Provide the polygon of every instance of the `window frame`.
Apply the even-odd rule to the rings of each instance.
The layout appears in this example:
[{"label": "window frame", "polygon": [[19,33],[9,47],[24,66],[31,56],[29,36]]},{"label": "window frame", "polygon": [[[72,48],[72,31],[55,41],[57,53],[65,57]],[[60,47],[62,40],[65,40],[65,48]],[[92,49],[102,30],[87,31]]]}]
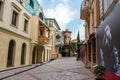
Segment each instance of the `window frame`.
[{"label": "window frame", "polygon": [[[13,67],[14,66],[14,61],[15,61],[15,51],[16,51],[16,43],[15,40],[11,40],[9,41],[9,45],[8,45],[8,54],[7,54],[7,67]],[[10,45],[13,44],[13,45]],[[12,51],[11,51],[12,48]],[[12,46],[12,47],[11,47]],[[12,53],[11,52],[12,52]],[[9,62],[10,61],[10,62]]]},{"label": "window frame", "polygon": [[0,1],[0,20],[3,21],[3,17],[4,7],[4,1]]},{"label": "window frame", "polygon": [[43,19],[43,15],[41,11],[39,14],[39,17],[42,21]]},{"label": "window frame", "polygon": [[53,21],[49,21],[49,26],[52,27],[53,25]]},{"label": "window frame", "polygon": [[[12,4],[12,8],[11,15],[10,25],[13,27],[18,28],[19,24],[19,19],[21,9],[22,10],[19,6],[18,8],[18,4],[17,6],[14,2],[10,3]],[[13,25],[12,22],[13,11],[15,11],[17,14],[16,25]]]},{"label": "window frame", "polygon": [[[12,13],[12,20],[11,20],[11,23],[14,27],[17,27],[18,24],[18,15],[19,15],[14,9]],[[14,17],[14,20],[13,20]],[[15,14],[15,15],[14,15]],[[15,21],[15,22],[14,22]]]},{"label": "window frame", "polygon": [[[24,26],[23,31],[27,33],[28,33],[28,32],[29,20],[25,18],[24,20]],[[25,24],[26,21],[28,23]],[[26,31],[25,29],[26,27]]]},{"label": "window frame", "polygon": [[40,36],[44,36],[44,27],[40,27],[40,31],[39,34]]},{"label": "window frame", "polygon": [[23,43],[21,49],[21,58],[20,63],[21,65],[25,65],[26,61],[26,53],[27,49],[26,51],[27,48],[26,43]]}]

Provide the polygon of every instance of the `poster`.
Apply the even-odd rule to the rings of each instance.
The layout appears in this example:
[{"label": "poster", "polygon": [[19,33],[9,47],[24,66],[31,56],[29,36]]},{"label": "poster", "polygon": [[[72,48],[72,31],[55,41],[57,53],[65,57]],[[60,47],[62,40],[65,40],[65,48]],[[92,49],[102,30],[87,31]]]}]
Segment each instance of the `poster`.
[{"label": "poster", "polygon": [[97,29],[96,32],[97,44],[98,60],[98,65],[100,65],[105,66],[107,70],[119,76],[120,76],[120,4],[117,4],[117,5],[113,10],[105,19]]}]

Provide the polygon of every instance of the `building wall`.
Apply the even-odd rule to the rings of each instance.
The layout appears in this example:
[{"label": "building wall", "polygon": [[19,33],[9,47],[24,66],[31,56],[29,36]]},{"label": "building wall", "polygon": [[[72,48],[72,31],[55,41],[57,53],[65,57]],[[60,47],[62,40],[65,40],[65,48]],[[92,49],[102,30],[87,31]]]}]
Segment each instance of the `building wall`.
[{"label": "building wall", "polygon": [[[0,62],[1,66],[0,64],[0,70],[5,70],[6,69],[13,68],[23,66],[25,66],[20,64],[21,58],[22,44],[25,43],[26,45],[26,53],[25,58],[26,56],[25,61],[25,65],[29,65],[30,51],[30,39],[25,38],[21,36],[15,34],[11,32],[1,29],[0,30],[0,38],[1,36],[0,41],[0,46],[1,44],[0,51]],[[14,66],[13,67],[9,67],[7,68],[7,62],[8,52],[9,44],[10,40],[14,40],[16,45],[15,48],[14,62]]]},{"label": "building wall", "polygon": [[[41,63],[39,62],[49,61],[51,58],[51,48],[52,48],[50,44],[49,43],[45,44],[41,44],[38,40],[39,32],[39,27],[41,23],[41,21],[44,25],[44,26],[48,27],[47,22],[45,20],[45,16],[43,15],[43,19],[42,21],[40,17],[39,16],[40,11],[43,14],[42,7],[40,7],[39,2],[38,4],[37,0],[32,0],[34,4],[34,8],[33,8],[26,2],[29,0],[23,0],[23,2],[22,2],[19,0],[4,0],[4,1],[0,7],[0,43],[1,47],[0,48],[0,70],[4,70],[14,68],[28,65],[32,64]],[[13,64],[11,67],[7,67],[7,63],[8,53],[9,44],[10,40],[13,40],[15,44],[14,52],[13,57],[14,59],[12,60]],[[24,42],[26,45],[26,51],[25,60],[25,64],[23,65],[20,64],[21,60],[21,56],[22,46]],[[14,10],[17,14],[16,25],[13,25],[12,22],[13,12]],[[24,30],[25,20],[29,21],[28,22],[27,25],[27,29],[26,31]],[[46,33],[48,39],[49,37],[49,36],[47,32]],[[52,39],[55,40],[55,37]],[[55,45],[54,41],[53,44]],[[56,35],[54,34],[53,34],[54,36]],[[32,55],[35,54],[35,56]]]},{"label": "building wall", "polygon": [[[18,3],[20,2],[16,0],[5,0],[2,5],[3,10],[2,11],[2,16],[0,22],[0,46],[1,44],[0,51],[0,70],[10,69],[13,68],[22,66],[27,65],[29,65],[30,51],[30,43],[31,39],[30,38],[30,34],[31,26],[28,24],[30,23],[29,19],[30,21],[31,14],[27,12],[25,8],[21,5],[23,4]],[[8,50],[10,40],[14,40],[15,42],[15,49],[14,49],[15,51],[13,64],[15,64],[11,67],[7,67],[7,64]],[[21,54],[22,44],[25,43],[26,45],[26,51],[25,60],[25,64],[23,65],[20,64],[21,58]],[[13,9],[14,10],[18,12],[17,25],[15,26],[11,24],[12,18]],[[28,29],[26,33],[24,30],[24,20],[27,19],[29,21],[28,23],[27,29]]]},{"label": "building wall", "polygon": [[[96,44],[97,46],[96,33],[96,29],[100,26],[98,25],[102,24],[108,15],[109,17],[109,15],[114,8],[116,4],[117,4],[119,0],[90,0],[88,8],[89,6],[89,9],[87,9],[83,8],[82,7],[81,11],[87,10],[89,10],[89,15],[90,16],[81,14],[80,16],[87,16],[87,18],[84,18],[85,22],[84,26],[85,28],[85,42],[84,42],[86,45],[85,58],[85,62],[88,68],[93,69],[94,67],[94,65],[95,67],[97,62],[98,64],[98,54]],[[96,58],[96,62],[93,61],[95,61],[94,57],[94,53],[95,51]],[[86,2],[89,0],[83,0]],[[85,5],[84,7],[86,7]],[[94,33],[94,37],[93,35]],[[82,9],[83,9],[85,9],[83,10]]]},{"label": "building wall", "polygon": [[[51,54],[51,59],[55,59],[58,58],[59,53],[58,52],[58,47],[60,46],[56,46],[57,41],[56,37],[57,33],[58,30],[59,32],[60,28],[57,22],[54,18],[47,18],[47,20],[50,30],[50,42],[51,48],[51,52],[52,56]],[[58,43],[58,45],[59,45],[59,44]]]},{"label": "building wall", "polygon": [[[85,40],[84,44],[86,45],[86,49],[85,53],[84,62],[86,63],[86,67],[90,68],[92,71],[97,62],[97,58],[96,45],[96,34],[95,36],[96,29],[98,26],[100,22],[100,13],[99,9],[100,11],[99,4],[100,6],[99,1],[100,0],[91,0],[87,3],[90,4],[86,7],[88,7],[89,14],[88,12],[89,16],[88,15],[86,19],[84,19],[85,21],[84,28],[85,26]],[[87,16],[85,15],[80,15],[83,16]],[[87,2],[87,0],[84,1]],[[83,8],[84,10],[86,9],[84,8]]]},{"label": "building wall", "polygon": [[69,45],[69,41],[71,40],[71,32],[65,31],[64,32],[64,45]]}]

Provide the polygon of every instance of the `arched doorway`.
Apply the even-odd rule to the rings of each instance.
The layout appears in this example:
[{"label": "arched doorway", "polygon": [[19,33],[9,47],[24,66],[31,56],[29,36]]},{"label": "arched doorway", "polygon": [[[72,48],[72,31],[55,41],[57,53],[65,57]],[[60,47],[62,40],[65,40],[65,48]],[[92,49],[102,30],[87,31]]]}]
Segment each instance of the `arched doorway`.
[{"label": "arched doorway", "polygon": [[49,61],[49,52],[47,48],[47,61]]},{"label": "arched doorway", "polygon": [[44,48],[43,58],[43,62],[45,62],[45,50]]},{"label": "arched doorway", "polygon": [[36,59],[36,63],[39,63],[40,60],[39,55],[39,50],[37,48]]},{"label": "arched doorway", "polygon": [[35,64],[36,60],[36,47],[33,48],[32,57],[32,64]]},{"label": "arched doorway", "polygon": [[24,43],[22,44],[21,57],[21,65],[25,64],[26,54],[26,44]]},{"label": "arched doorway", "polygon": [[14,65],[15,52],[15,45],[16,45],[14,40],[10,40],[9,44],[8,51],[7,63],[7,67],[10,67]]}]

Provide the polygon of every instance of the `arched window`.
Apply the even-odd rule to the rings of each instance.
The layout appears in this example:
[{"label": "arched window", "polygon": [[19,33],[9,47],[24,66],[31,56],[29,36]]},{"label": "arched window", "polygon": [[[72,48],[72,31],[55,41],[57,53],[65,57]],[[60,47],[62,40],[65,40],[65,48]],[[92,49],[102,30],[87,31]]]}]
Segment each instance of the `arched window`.
[{"label": "arched window", "polygon": [[39,17],[42,21],[43,19],[43,15],[40,11],[39,16]]},{"label": "arched window", "polygon": [[34,4],[33,0],[28,0],[29,5],[33,8],[34,8]]},{"label": "arched window", "polygon": [[15,54],[15,41],[13,40],[12,39],[9,43],[8,52],[7,65],[7,67],[10,67],[14,65],[14,60],[15,56],[14,58]]},{"label": "arched window", "polygon": [[27,44],[23,43],[21,53],[21,65],[25,64],[26,54],[26,45]]}]

